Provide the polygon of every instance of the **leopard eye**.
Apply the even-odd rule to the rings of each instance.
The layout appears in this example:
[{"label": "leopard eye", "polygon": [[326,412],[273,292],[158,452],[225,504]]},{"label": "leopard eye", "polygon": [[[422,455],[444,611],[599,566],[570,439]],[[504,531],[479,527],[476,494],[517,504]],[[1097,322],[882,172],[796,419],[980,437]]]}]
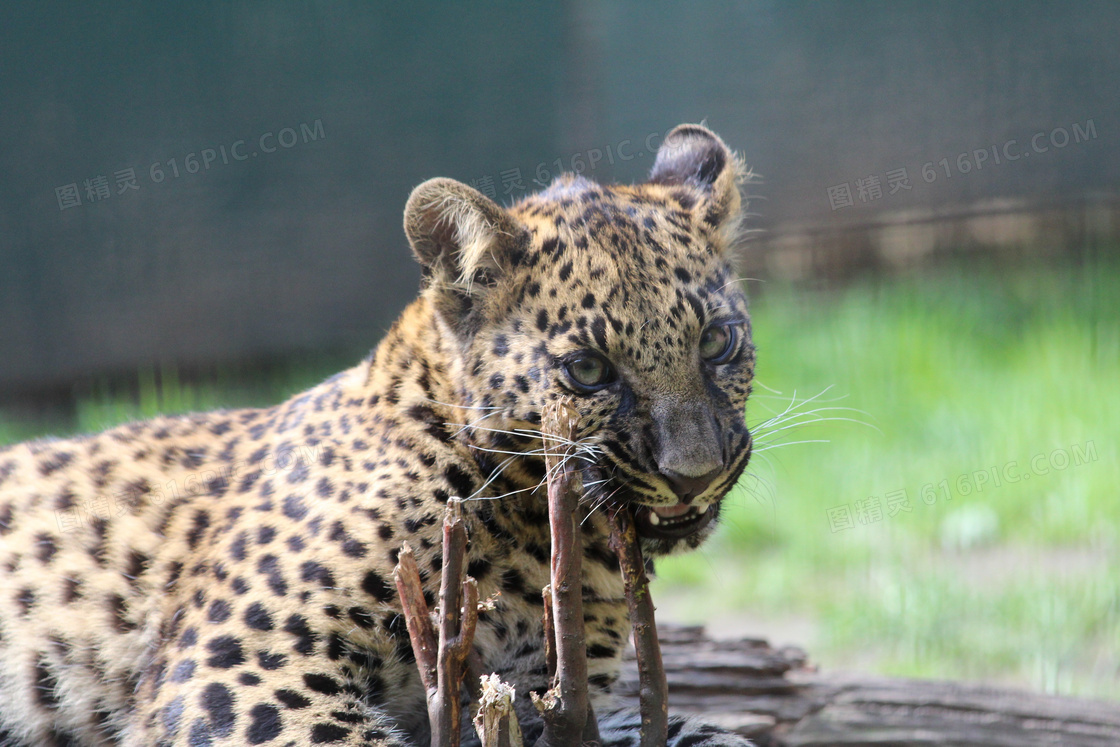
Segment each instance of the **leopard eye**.
[{"label": "leopard eye", "polygon": [[613,368],[607,360],[600,355],[589,352],[579,352],[564,362],[565,373],[577,389],[587,392],[595,391],[608,385],[614,381],[615,375]]},{"label": "leopard eye", "polygon": [[728,362],[736,352],[739,333],[738,325],[725,324],[711,326],[705,329],[701,336],[699,344],[699,352],[702,359],[716,365]]}]

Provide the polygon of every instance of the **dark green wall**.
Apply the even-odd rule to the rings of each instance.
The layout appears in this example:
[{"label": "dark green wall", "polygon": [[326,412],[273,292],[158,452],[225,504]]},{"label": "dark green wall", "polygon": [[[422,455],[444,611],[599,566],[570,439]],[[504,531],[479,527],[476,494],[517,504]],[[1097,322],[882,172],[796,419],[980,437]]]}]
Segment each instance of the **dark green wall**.
[{"label": "dark green wall", "polygon": [[[591,2],[543,4],[196,3],[173,10],[149,4],[8,4],[0,32],[0,393],[8,396],[101,372],[128,371],[149,360],[196,364],[372,345],[415,290],[418,277],[399,226],[401,209],[412,185],[437,174],[492,185],[507,202],[525,191],[503,188],[503,174],[519,168],[522,184],[602,154],[590,176],[601,179],[640,179],[652,163],[648,147],[675,123],[706,119],[763,177],[752,189],[757,225],[778,233],[791,223],[860,223],[889,211],[969,205],[1001,197],[1057,202],[1117,191],[1120,180],[1120,4],[1115,3]],[[1094,138],[961,174],[956,156],[1015,140],[1021,152],[1034,134],[1091,122]],[[878,174],[885,196],[834,211],[827,189]],[[291,147],[264,153],[259,137],[288,127],[297,140]],[[906,167],[913,189],[887,195],[885,172]],[[946,157],[952,176],[923,182],[921,166]],[[110,197],[90,201],[84,183],[103,175]],[[57,189],[76,184],[82,204],[61,209]],[[118,193],[116,172],[132,168],[138,189]],[[202,161],[204,148],[215,153],[210,167],[187,174],[187,155]],[[153,182],[153,163],[165,176]]]}]

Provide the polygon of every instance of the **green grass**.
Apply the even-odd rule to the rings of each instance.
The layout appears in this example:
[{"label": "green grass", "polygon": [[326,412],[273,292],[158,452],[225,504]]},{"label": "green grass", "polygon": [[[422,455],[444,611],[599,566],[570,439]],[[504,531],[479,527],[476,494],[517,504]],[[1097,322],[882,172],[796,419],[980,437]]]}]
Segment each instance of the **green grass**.
[{"label": "green grass", "polygon": [[[803,644],[821,666],[1013,684],[1054,693],[1120,697],[1120,376],[1120,265],[1096,261],[1087,267],[956,267],[910,277],[867,280],[829,291],[756,285],[753,319],[759,353],[758,386],[746,414],[758,438],[750,474],[729,499],[723,529],[702,551],[660,563],[654,594],[667,616],[691,621],[730,620],[738,630]],[[141,371],[138,386],[116,387],[103,382],[78,398],[70,415],[28,422],[0,416],[0,441],[101,429],[123,420],[169,412],[272,403],[358,360],[354,357],[270,370],[256,377],[217,373],[198,383],[179,382],[174,368]],[[856,519],[857,500],[879,499],[883,517],[860,524]],[[811,414],[788,421],[789,431],[759,425],[787,408]],[[828,510],[848,506],[855,525],[844,530],[830,524]],[[904,490],[911,510],[888,515],[886,495]]]},{"label": "green grass", "polygon": [[[759,393],[748,407],[748,421],[756,425],[787,406],[820,395],[800,410],[839,407],[795,420],[843,417],[775,433],[759,426],[752,474],[729,502],[723,532],[699,554],[663,562],[655,591],[673,616],[696,622],[716,614],[783,639],[785,629],[810,631],[811,640],[799,640],[824,667],[870,668],[890,674],[975,679],[1068,694],[1120,697],[1120,453],[1120,267],[1095,262],[1091,267],[956,268],[904,279],[865,281],[826,294],[767,287],[753,306],[758,368]],[[886,495],[904,490],[911,509],[888,515]],[[883,515],[857,518],[858,501],[877,498]],[[831,522],[828,510],[846,506],[854,518],[850,529]],[[783,442],[828,440],[770,448]]]}]

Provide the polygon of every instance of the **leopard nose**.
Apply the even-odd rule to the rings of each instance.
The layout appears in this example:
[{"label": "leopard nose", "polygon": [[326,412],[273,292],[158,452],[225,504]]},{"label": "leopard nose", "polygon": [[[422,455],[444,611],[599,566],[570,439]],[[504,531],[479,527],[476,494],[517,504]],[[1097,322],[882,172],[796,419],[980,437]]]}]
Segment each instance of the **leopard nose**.
[{"label": "leopard nose", "polygon": [[706,490],[714,479],[720,474],[722,468],[718,468],[699,476],[688,476],[669,470],[663,470],[661,473],[681,502],[687,504]]}]

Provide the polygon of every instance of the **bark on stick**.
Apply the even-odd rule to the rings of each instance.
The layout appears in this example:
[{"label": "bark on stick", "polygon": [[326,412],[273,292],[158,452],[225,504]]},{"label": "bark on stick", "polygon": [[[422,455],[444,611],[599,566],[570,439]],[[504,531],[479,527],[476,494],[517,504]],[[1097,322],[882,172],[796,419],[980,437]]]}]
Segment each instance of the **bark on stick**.
[{"label": "bark on stick", "polygon": [[444,520],[443,547],[440,595],[438,638],[426,603],[414,554],[406,544],[400,553],[394,574],[418,667],[427,695],[432,747],[458,747],[460,740],[462,691],[468,658],[471,652],[478,614],[478,591],[474,579],[464,576],[467,536],[462,520],[460,501],[450,500]]},{"label": "bark on stick", "polygon": [[611,529],[611,544],[620,562],[633,631],[636,658],[639,675],[639,691],[641,722],[641,747],[664,747],[667,741],[668,711],[668,687],[657,634],[653,604],[638,537],[632,516],[627,506],[619,506],[609,513]]},{"label": "bark on stick", "polygon": [[577,509],[582,489],[578,465],[573,455],[578,426],[578,414],[564,401],[548,405],[542,414],[542,429],[548,479],[549,516],[552,542],[551,563],[551,583],[544,592],[546,651],[552,677],[552,687],[542,698],[533,698],[544,719],[544,732],[535,747],[568,747],[598,740],[597,724],[592,714],[588,698],[588,678],[582,601],[582,546]]}]

